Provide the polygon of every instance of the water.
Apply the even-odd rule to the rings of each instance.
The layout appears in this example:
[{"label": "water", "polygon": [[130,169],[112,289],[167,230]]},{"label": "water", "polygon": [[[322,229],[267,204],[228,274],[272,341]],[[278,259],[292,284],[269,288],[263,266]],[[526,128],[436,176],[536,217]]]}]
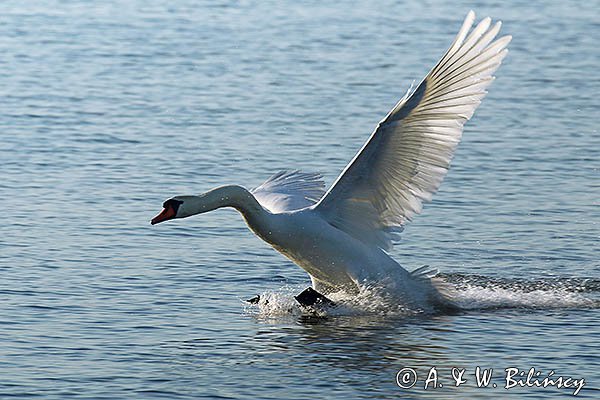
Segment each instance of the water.
[{"label": "water", "polygon": [[[198,2],[75,1],[6,1],[0,6],[1,170],[0,188],[4,217],[0,246],[0,397],[59,399],[70,398],[261,398],[265,399],[346,398],[547,398],[572,395],[573,389],[503,388],[504,368],[538,371],[586,379],[579,398],[598,398],[600,389],[599,210],[598,53],[599,12],[594,3],[483,1],[475,11],[504,20],[503,32],[514,35],[509,55],[487,97],[468,126],[450,172],[439,193],[407,229],[393,256],[410,270],[428,263],[457,285],[466,313],[413,317],[375,312],[334,314],[323,320],[288,311],[293,295],[310,284],[304,273],[248,232],[240,216],[228,210],[153,227],[148,222],[170,195],[200,192],[227,182],[254,186],[282,167],[322,171],[330,183],[412,81],[420,79],[447,47],[472,3],[464,2],[309,4]],[[396,373],[405,367],[416,368],[420,383],[408,391],[395,385]],[[271,295],[280,309],[259,310],[242,302],[260,292]],[[493,368],[495,388],[477,388],[473,376],[474,367]],[[444,388],[422,390],[426,375],[436,365]],[[467,384],[451,388],[451,367],[466,368]]]}]

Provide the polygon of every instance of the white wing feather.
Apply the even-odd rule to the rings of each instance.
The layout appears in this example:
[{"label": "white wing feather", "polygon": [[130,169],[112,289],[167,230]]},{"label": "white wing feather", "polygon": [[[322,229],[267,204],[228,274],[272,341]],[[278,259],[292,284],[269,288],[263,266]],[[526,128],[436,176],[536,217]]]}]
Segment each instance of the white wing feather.
[{"label": "white wing feather", "polygon": [[277,213],[291,211],[311,206],[321,198],[325,192],[325,184],[322,180],[322,176],[317,173],[306,173],[295,170],[293,171],[282,171],[272,175],[269,179],[259,186],[251,191],[260,204],[273,213]]},{"label": "white wing feather", "polygon": [[362,148],[315,207],[331,224],[365,242],[387,249],[391,247],[393,238],[391,234],[421,211],[423,201],[429,201],[442,182],[462,133],[464,124],[472,115],[486,93],[487,86],[492,82],[494,73],[507,53],[506,47],[511,39],[509,35],[493,41],[502,26],[499,21],[492,28],[490,18],[483,19],[469,34],[476,15],[470,11],[454,41],[447,52],[412,93],[403,97],[380,123]]}]

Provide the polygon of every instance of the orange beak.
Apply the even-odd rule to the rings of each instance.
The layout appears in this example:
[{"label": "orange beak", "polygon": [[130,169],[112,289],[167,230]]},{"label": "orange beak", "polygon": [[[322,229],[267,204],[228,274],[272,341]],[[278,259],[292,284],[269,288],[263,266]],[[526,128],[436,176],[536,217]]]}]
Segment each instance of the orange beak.
[{"label": "orange beak", "polygon": [[176,214],[175,210],[171,206],[167,206],[169,207],[164,208],[160,213],[151,220],[151,224],[154,225],[161,222],[169,220],[174,218]]}]

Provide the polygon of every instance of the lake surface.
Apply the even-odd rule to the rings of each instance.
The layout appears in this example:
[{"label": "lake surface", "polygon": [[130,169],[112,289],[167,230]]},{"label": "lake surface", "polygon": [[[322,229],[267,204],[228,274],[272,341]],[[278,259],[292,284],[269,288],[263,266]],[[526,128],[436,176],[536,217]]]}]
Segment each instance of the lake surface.
[{"label": "lake surface", "polygon": [[[238,214],[229,209],[150,227],[149,222],[166,198],[178,194],[199,193],[225,183],[256,186],[280,168],[322,172],[330,184],[382,118],[415,80],[420,80],[448,47],[473,2],[459,1],[337,3],[329,5],[270,2],[114,1],[4,1],[0,7],[0,126],[0,197],[4,205],[0,242],[0,398],[174,399],[445,398],[560,398],[572,396],[573,388],[504,387],[507,367],[567,377],[586,380],[578,398],[600,398],[600,217],[599,50],[600,12],[594,2],[480,2],[475,12],[503,20],[503,33],[514,35],[509,54],[487,96],[466,129],[449,174],[439,192],[407,229],[392,255],[409,270],[429,264],[459,288],[463,314],[413,317],[373,313],[349,313],[316,320],[287,310],[293,295],[310,285],[306,274],[250,233]],[[396,373],[406,367],[418,372],[418,385],[404,390],[396,384]],[[271,296],[278,307],[263,311],[242,302],[258,293]],[[475,367],[495,370],[488,388],[476,388]],[[443,387],[424,389],[424,381],[435,365]],[[453,388],[452,368],[465,368],[466,384]]]}]

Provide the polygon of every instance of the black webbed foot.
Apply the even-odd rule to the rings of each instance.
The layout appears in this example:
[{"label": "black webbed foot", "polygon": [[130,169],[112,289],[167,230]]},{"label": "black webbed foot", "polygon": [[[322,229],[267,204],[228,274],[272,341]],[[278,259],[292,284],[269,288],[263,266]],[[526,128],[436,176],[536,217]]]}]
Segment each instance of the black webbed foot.
[{"label": "black webbed foot", "polygon": [[301,306],[310,307],[319,306],[334,307],[337,305],[332,300],[321,294],[315,290],[313,288],[309,287],[299,294],[295,298]]}]

